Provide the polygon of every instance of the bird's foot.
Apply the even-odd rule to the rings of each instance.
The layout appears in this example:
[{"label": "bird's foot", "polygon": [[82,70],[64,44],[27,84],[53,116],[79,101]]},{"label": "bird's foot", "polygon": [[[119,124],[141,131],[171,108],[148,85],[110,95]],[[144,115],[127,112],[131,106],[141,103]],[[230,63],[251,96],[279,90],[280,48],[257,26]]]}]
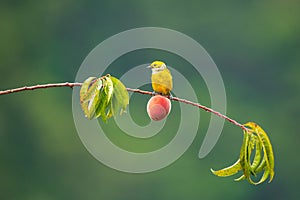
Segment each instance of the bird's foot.
[{"label": "bird's foot", "polygon": [[167,96],[163,94],[158,92],[153,91],[152,94],[152,96],[158,95],[165,96]]},{"label": "bird's foot", "polygon": [[152,93],[152,96],[154,96],[158,94],[158,92],[157,94],[154,90]]}]

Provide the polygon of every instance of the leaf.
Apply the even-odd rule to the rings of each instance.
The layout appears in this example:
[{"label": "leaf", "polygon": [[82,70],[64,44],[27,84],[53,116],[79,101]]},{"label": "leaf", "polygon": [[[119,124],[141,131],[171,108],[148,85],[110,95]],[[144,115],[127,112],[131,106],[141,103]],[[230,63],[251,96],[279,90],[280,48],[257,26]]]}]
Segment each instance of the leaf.
[{"label": "leaf", "polygon": [[234,179],[234,181],[240,181],[245,179],[245,175],[243,175],[238,178]]},{"label": "leaf", "polygon": [[244,138],[242,146],[240,152],[240,162],[242,167],[243,173],[246,179],[248,180],[250,176],[250,163],[249,165],[250,159],[249,146],[251,138],[251,134],[247,133],[249,132],[244,131]]},{"label": "leaf", "polygon": [[235,174],[239,172],[242,168],[241,163],[240,165],[240,160],[238,159],[234,164],[230,166],[220,170],[215,171],[212,169],[211,168],[212,173],[218,176],[223,177],[230,176]]},{"label": "leaf", "polygon": [[[255,150],[256,148],[254,159],[253,157],[253,161],[251,165],[251,174],[255,176],[256,176],[256,173],[258,173],[256,170],[261,161],[261,145],[256,136],[254,135],[252,135],[251,139],[251,143],[250,145],[252,150],[254,147],[253,145],[255,144]],[[243,174],[242,176],[234,180],[237,181],[243,180],[245,179],[245,175]],[[251,182],[253,182],[252,179]]]},{"label": "leaf", "polygon": [[262,161],[256,169],[255,172],[258,173],[262,172],[264,169],[266,165],[266,161],[264,158]]},{"label": "leaf", "polygon": [[80,92],[80,102],[82,103],[84,102],[88,92],[88,90],[90,86],[90,85],[95,78],[96,80],[96,77],[89,77],[89,78],[85,80],[81,87]]},{"label": "leaf", "polygon": [[265,170],[262,177],[261,178],[259,182],[255,183],[257,185],[263,182],[267,179],[270,174],[270,170],[266,169]]},{"label": "leaf", "polygon": [[87,79],[83,84],[80,91],[80,99],[81,105],[86,117],[89,119],[90,119],[94,118],[97,106],[98,106],[99,102],[99,93],[102,87],[102,81],[99,79],[94,78],[96,77],[91,77]]},{"label": "leaf", "polygon": [[111,77],[112,83],[113,83],[114,91],[111,103],[111,113],[113,116],[117,116],[117,114],[121,114],[120,115],[124,112],[125,112],[126,108],[129,103],[129,96],[127,91],[126,88],[121,81],[114,77]]},{"label": "leaf", "polygon": [[255,174],[256,176],[256,170],[259,165],[261,161],[261,154],[262,156],[261,152],[262,146],[260,142],[257,137],[257,136],[254,135],[251,137],[255,138],[255,155],[253,161],[251,165],[251,168],[252,170]]},{"label": "leaf", "polygon": [[96,111],[95,118],[97,118],[101,116],[105,115],[105,110],[107,107],[107,96],[105,92],[104,91],[104,90],[106,86],[106,84],[105,80],[102,80],[103,84],[103,88],[101,90],[99,94],[99,104],[97,106]]},{"label": "leaf", "polygon": [[102,81],[103,83],[103,91],[102,89],[99,97],[100,101],[96,111],[96,118],[100,117],[101,116],[103,121],[107,122],[107,115],[106,111],[110,103],[112,95],[114,91],[113,85],[111,79],[110,80],[110,75],[106,75],[108,76],[103,77]]},{"label": "leaf", "polygon": [[113,83],[111,79],[111,77],[112,76],[108,75],[104,78],[106,81],[106,88],[105,86],[104,90],[107,96],[107,102],[111,102],[110,101],[112,97],[114,91],[115,93],[115,89]]}]

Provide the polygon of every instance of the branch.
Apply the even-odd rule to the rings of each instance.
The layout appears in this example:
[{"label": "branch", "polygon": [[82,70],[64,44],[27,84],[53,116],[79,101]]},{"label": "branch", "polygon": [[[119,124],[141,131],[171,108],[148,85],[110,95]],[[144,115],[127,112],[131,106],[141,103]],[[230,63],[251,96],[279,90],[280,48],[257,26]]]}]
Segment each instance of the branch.
[{"label": "branch", "polygon": [[[0,91],[0,95],[10,94],[13,93],[30,90],[41,89],[56,87],[68,87],[72,88],[76,86],[82,86],[82,83],[72,83],[67,82],[63,83],[56,83],[39,85],[29,86],[20,87],[20,88],[11,89]],[[234,120],[225,115],[221,114],[221,113],[214,110],[198,103],[195,103],[188,100],[183,99],[176,97],[172,97],[168,96],[169,99],[175,101],[184,103],[197,107],[206,111],[214,114],[222,118],[248,132],[249,130],[248,128]],[[151,92],[138,89],[137,89],[125,88],[130,92],[134,92],[142,94],[151,95],[152,97],[153,93]]]}]

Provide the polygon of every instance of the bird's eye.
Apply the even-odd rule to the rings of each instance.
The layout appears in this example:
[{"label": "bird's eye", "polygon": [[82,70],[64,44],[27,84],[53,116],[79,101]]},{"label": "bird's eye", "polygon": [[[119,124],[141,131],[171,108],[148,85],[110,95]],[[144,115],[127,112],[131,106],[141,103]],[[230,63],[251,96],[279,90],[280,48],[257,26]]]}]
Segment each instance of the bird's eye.
[{"label": "bird's eye", "polygon": [[154,67],[158,65],[154,64]]}]

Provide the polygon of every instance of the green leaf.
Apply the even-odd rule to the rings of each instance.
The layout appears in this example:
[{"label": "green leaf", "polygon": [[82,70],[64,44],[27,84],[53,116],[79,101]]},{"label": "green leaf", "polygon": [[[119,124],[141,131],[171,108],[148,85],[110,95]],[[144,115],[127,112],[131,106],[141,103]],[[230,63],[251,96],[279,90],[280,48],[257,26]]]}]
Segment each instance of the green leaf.
[{"label": "green leaf", "polygon": [[108,75],[104,78],[106,82],[106,87],[104,89],[106,90],[104,90],[107,96],[107,102],[110,102],[113,94],[114,91],[115,93],[115,88],[114,86],[110,75]]},{"label": "green leaf", "polygon": [[250,173],[248,165],[247,167],[248,161],[247,162],[248,155],[248,149],[249,139],[249,135],[248,133],[244,131],[244,137],[242,145],[240,152],[240,161],[244,175],[246,179],[250,176]]},{"label": "green leaf", "polygon": [[258,173],[262,172],[265,168],[266,164],[266,160],[264,158],[262,161],[256,169],[255,172]]},{"label": "green leaf", "polygon": [[109,77],[110,76],[104,76],[103,78],[102,76],[103,88],[99,95],[99,105],[97,106],[96,113],[96,118],[100,117],[101,115],[102,120],[106,122],[107,118],[107,116],[106,111],[109,105],[110,100],[114,89],[112,85],[112,83]]},{"label": "green leaf", "polygon": [[112,116],[116,116],[119,114],[121,115],[124,111],[125,113],[126,108],[129,103],[129,95],[126,89],[126,88],[121,81],[114,77],[111,77],[112,83],[113,83],[114,91],[111,103],[111,112]]},{"label": "green leaf", "polygon": [[89,77],[89,78],[85,80],[81,87],[80,92],[80,102],[83,103],[86,99],[87,94],[91,84],[94,79],[96,79],[96,77]]},{"label": "green leaf", "polygon": [[261,153],[262,146],[260,142],[257,137],[257,136],[254,135],[251,137],[255,138],[255,155],[252,163],[251,166],[252,171],[255,173],[254,175],[256,175],[256,171],[256,170],[259,165],[261,161],[261,159],[262,151]]},{"label": "green leaf", "polygon": [[261,178],[259,182],[255,183],[257,185],[263,182],[267,179],[270,174],[270,170],[269,170],[265,168],[265,170],[262,177]]},{"label": "green leaf", "polygon": [[230,166],[220,170],[215,171],[212,169],[211,168],[212,173],[218,176],[223,177],[230,176],[235,174],[239,172],[242,168],[241,163],[240,165],[240,160],[238,159],[234,164]]},{"label": "green leaf", "polygon": [[238,181],[237,182],[245,179],[245,175],[243,175],[238,178],[234,179],[234,181]]},{"label": "green leaf", "polygon": [[99,79],[94,78],[96,77],[91,77],[87,79],[83,84],[80,91],[80,99],[81,105],[86,117],[89,119],[90,119],[94,118],[97,106],[98,106],[99,102],[99,93],[102,87],[102,81]]},{"label": "green leaf", "polygon": [[104,114],[105,116],[105,113],[104,112],[107,107],[107,97],[105,92],[104,91],[104,90],[106,86],[106,84],[104,80],[102,80],[103,84],[103,88],[100,90],[99,95],[99,103],[96,108],[95,118],[97,118]]}]

